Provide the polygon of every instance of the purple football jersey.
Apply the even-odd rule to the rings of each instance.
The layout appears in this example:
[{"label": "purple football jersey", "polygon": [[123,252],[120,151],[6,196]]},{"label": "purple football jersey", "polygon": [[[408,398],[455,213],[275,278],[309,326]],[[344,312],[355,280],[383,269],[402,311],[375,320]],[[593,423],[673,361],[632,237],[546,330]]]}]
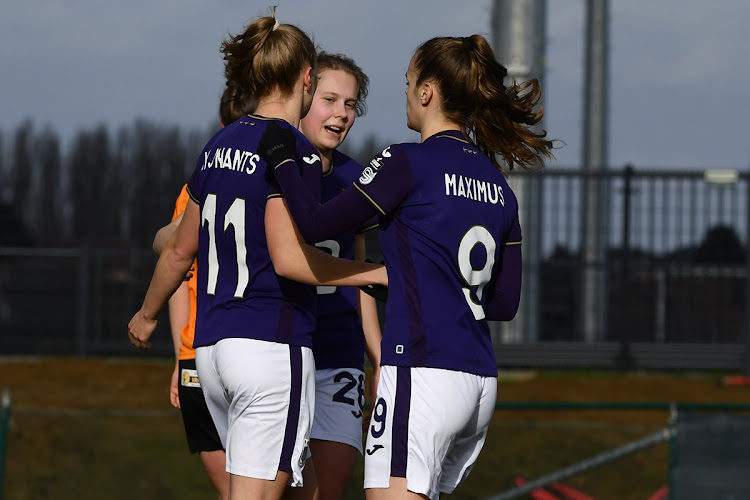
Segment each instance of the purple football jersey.
[{"label": "purple football jersey", "polygon": [[[267,247],[264,221],[266,201],[269,197],[280,196],[278,188],[268,182],[274,177],[266,172],[267,166],[257,153],[257,146],[270,120],[259,116],[245,116],[216,133],[203,150],[188,185],[188,191],[192,199],[199,204],[201,225],[199,237],[196,323],[194,347],[210,345],[224,338],[239,337],[312,347],[311,334],[315,327],[315,288],[276,276]],[[281,119],[278,124],[295,132],[297,139],[297,162],[305,170],[312,169],[318,175],[302,175],[312,192],[318,192],[321,166],[318,152],[301,133]]]},{"label": "purple football jersey", "polygon": [[[317,290],[318,296],[318,320],[317,327],[313,334],[313,351],[317,369],[352,368],[363,370],[364,350],[364,340],[360,317],[358,312],[356,288],[350,287],[341,287],[319,286]],[[332,169],[323,176],[321,184],[321,198],[323,202],[330,200],[352,184],[361,173],[362,167],[359,163],[338,151],[334,151],[333,156]],[[354,259],[354,239],[358,230],[352,229],[334,238],[316,243],[318,247],[334,256],[349,259]]]},{"label": "purple football jersey", "polygon": [[379,240],[389,277],[389,288],[382,344],[382,365],[444,368],[488,376],[497,376],[496,361],[484,309],[490,287],[484,288],[499,274],[497,263],[506,244],[521,243],[517,201],[504,176],[482,152],[465,140],[460,132],[450,131],[434,135],[420,144],[403,144],[390,146],[374,159],[363,171],[355,185],[381,213]]}]

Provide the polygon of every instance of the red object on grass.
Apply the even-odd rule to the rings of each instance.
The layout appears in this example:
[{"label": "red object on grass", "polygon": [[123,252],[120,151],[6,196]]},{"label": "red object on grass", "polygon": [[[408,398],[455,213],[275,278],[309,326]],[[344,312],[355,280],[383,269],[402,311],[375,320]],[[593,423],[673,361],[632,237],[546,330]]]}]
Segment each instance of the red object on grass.
[{"label": "red object on grass", "polygon": [[[529,495],[535,500],[565,500],[541,488],[533,490]],[[520,476],[515,476],[514,481],[517,486],[521,486],[527,483],[526,479]]]},{"label": "red object on grass", "polygon": [[667,497],[669,493],[669,489],[666,485],[658,490],[651,496],[650,496],[648,500],[662,500]]},{"label": "red object on grass", "polygon": [[724,385],[737,386],[750,386],[750,377],[744,376],[736,375],[734,376],[727,376],[722,378],[720,382]]},{"label": "red object on grass", "polygon": [[558,492],[563,494],[566,500],[597,500],[592,497],[585,494],[571,487],[559,482],[554,482],[556,483],[552,483],[551,487]]}]

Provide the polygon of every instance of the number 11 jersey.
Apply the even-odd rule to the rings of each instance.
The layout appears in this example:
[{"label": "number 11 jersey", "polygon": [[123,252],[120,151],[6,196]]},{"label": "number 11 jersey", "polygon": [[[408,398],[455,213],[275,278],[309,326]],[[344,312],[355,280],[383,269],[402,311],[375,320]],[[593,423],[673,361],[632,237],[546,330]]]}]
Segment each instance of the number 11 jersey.
[{"label": "number 11 jersey", "polygon": [[[267,247],[264,218],[266,202],[271,197],[281,196],[279,189],[270,181],[274,176],[266,172],[267,166],[257,153],[257,146],[270,120],[260,116],[248,115],[220,130],[206,145],[188,184],[188,193],[200,208],[200,230],[198,260],[197,309],[194,347],[212,345],[224,338],[247,338],[308,347],[312,347],[311,334],[316,324],[314,287],[289,280],[276,275]],[[318,173],[304,178],[311,191],[320,193],[320,158],[316,150],[301,133],[282,120],[278,120],[279,125],[293,131],[297,139],[297,163],[312,166],[306,171]]]}]

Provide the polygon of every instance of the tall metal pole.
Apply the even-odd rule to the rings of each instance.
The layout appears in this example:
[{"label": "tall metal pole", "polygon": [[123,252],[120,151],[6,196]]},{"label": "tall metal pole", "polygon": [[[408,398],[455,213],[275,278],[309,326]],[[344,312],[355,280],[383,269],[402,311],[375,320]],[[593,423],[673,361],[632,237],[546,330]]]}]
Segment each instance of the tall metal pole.
[{"label": "tall metal pole", "polygon": [[606,169],[608,161],[607,141],[608,135],[608,35],[609,13],[608,0],[587,0],[586,20],[583,135],[583,168],[587,173],[583,196],[582,251],[581,327],[584,341],[591,342],[603,340],[606,320],[606,271],[605,267],[606,229],[605,225],[608,209],[605,178],[596,174]]},{"label": "tall metal pole", "polygon": [[750,379],[750,176],[748,176],[746,183],[746,202],[747,206],[746,221],[746,280],[746,330],[745,346],[744,367],[744,376]]},{"label": "tall metal pole", "polygon": [[[495,56],[508,70],[508,78],[519,83],[536,78],[544,90],[546,27],[546,0],[496,0],[493,5],[492,26]],[[540,300],[540,281],[542,210],[542,189],[540,176],[513,172],[508,179],[519,201],[519,214],[523,235],[523,274],[520,311],[512,322],[499,326],[493,324],[493,332],[499,332],[500,340],[508,342],[535,341],[539,338]],[[541,122],[538,127],[543,128]]]},{"label": "tall metal pole", "polygon": [[0,397],[0,500],[3,500],[4,483],[5,460],[7,448],[8,432],[10,423],[11,401],[11,394],[10,389],[4,388]]}]

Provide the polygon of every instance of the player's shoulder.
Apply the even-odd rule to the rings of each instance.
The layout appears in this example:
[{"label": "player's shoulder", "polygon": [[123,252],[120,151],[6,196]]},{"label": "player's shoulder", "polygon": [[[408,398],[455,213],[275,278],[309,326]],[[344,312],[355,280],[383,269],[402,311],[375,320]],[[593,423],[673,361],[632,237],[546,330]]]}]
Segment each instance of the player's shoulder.
[{"label": "player's shoulder", "polygon": [[414,147],[420,145],[416,143],[402,142],[404,143],[394,143],[389,145],[377,153],[373,157],[373,161],[381,161],[385,160],[386,162],[404,160],[408,157],[408,152],[414,151]]},{"label": "player's shoulder", "polygon": [[332,162],[335,168],[339,168],[361,170],[362,166],[358,161],[347,155],[343,153],[338,150],[334,150],[332,154]]},{"label": "player's shoulder", "polygon": [[342,153],[335,149],[332,154],[332,169],[322,175],[325,178],[334,178],[339,180],[348,185],[355,181],[362,171],[363,167],[359,162],[345,154]]},{"label": "player's shoulder", "polygon": [[268,122],[268,119],[252,115],[244,115],[233,122],[219,129],[208,142],[205,149],[214,149],[217,147],[231,147],[241,149],[255,141],[259,140],[265,130],[265,126]]},{"label": "player's shoulder", "polygon": [[447,149],[465,152],[469,154],[476,154],[480,153],[479,149],[459,130],[446,130],[432,135],[420,144],[420,150],[445,150]]}]

